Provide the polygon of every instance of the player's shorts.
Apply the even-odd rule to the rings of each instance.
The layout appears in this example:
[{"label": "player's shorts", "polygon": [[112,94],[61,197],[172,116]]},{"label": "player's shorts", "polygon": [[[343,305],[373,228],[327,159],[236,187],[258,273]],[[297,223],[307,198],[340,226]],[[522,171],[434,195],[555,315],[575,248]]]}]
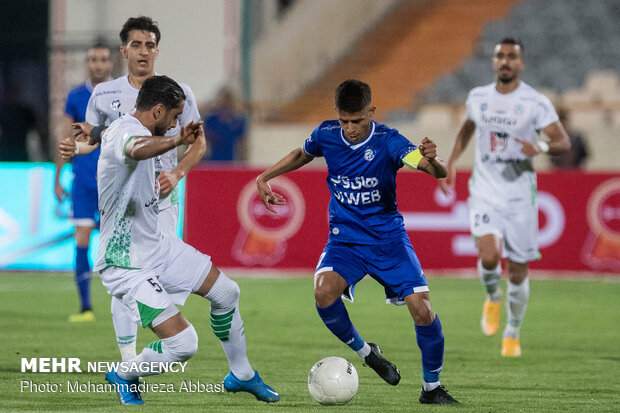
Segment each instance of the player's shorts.
[{"label": "player's shorts", "polygon": [[345,279],[349,287],[342,297],[353,302],[355,285],[367,274],[376,280],[385,288],[386,302],[403,306],[405,297],[411,294],[429,291],[420,263],[407,234],[403,233],[402,237],[375,245],[365,245],[328,241],[319,259],[315,273],[315,277],[322,272],[333,271]]},{"label": "player's shorts", "polygon": [[190,293],[200,288],[212,266],[210,256],[201,253],[175,236],[162,235],[160,250],[164,257],[157,266],[139,269],[129,269],[117,267],[109,267],[100,272],[101,281],[111,295],[120,299],[133,321],[145,327],[149,325],[156,316],[172,304],[183,305]]},{"label": "player's shorts", "polygon": [[76,226],[80,226],[97,227],[99,222],[98,199],[97,189],[88,188],[86,185],[81,185],[75,182],[71,189],[72,211],[70,222]]},{"label": "player's shorts", "polygon": [[177,237],[177,232],[179,213],[179,208],[178,204],[176,204],[164,209],[159,211],[158,216],[158,225],[161,232],[173,236]]},{"label": "player's shorts", "polygon": [[475,198],[468,198],[470,226],[472,235],[476,238],[491,234],[498,236],[503,240],[503,255],[512,261],[518,263],[526,263],[540,258],[538,247],[538,209],[536,205],[522,206],[518,209],[504,209],[490,205],[489,203]]}]

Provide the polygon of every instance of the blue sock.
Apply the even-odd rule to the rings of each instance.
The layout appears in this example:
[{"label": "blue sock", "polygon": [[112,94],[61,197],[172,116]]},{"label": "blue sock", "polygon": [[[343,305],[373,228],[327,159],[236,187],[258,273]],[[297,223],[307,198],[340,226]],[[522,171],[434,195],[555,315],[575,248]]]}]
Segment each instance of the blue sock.
[{"label": "blue sock", "polygon": [[442,327],[438,316],[436,316],[434,321],[429,325],[415,325],[417,343],[421,351],[423,371],[423,378],[425,382],[431,383],[439,381],[439,374],[442,368],[443,363],[444,345],[444,337],[442,333]]},{"label": "blue sock", "polygon": [[90,287],[91,269],[88,257],[88,247],[82,247],[76,246],[76,255],[75,278],[81,303],[82,311],[91,310],[90,291]]},{"label": "blue sock", "polygon": [[364,345],[364,341],[353,326],[345,306],[340,296],[334,303],[327,307],[323,308],[316,306],[319,315],[329,330],[343,342],[349,346],[352,350],[357,351],[361,349]]}]

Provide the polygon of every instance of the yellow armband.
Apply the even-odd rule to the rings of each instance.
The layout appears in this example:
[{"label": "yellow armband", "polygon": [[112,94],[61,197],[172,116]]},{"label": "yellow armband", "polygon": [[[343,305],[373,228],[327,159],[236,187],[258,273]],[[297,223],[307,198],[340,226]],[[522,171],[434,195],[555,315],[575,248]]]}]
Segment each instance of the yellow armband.
[{"label": "yellow armband", "polygon": [[412,169],[417,170],[419,162],[423,157],[421,154],[419,149],[416,149],[416,150],[409,152],[406,156],[402,158],[403,164]]}]

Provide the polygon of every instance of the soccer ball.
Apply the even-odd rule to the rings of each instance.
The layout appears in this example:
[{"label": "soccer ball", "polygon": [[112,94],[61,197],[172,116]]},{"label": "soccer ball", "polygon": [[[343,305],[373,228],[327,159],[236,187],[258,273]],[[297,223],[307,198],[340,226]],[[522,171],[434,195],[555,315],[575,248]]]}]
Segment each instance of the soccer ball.
[{"label": "soccer ball", "polygon": [[343,358],[331,356],[323,359],[317,362],[311,369],[308,376],[308,388],[312,397],[321,404],[326,405],[343,405],[350,401],[356,393],[358,388],[358,375],[356,370],[352,364]]}]

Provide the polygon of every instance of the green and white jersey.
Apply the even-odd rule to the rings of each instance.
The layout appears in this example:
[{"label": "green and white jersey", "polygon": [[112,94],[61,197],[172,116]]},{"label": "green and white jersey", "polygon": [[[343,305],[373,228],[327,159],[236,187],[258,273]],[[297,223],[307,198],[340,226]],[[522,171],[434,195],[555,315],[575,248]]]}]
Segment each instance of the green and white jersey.
[{"label": "green and white jersey", "polygon": [[515,138],[535,143],[538,139],[540,130],[558,121],[558,116],[549,99],[522,81],[512,93],[502,94],[496,90],[495,83],[470,90],[466,103],[467,117],[476,124],[475,141],[475,165],[469,183],[470,196],[487,202],[501,208],[518,208],[523,205],[536,203],[536,176],[533,165],[533,159],[521,152],[522,146]]},{"label": "green and white jersey", "polygon": [[[116,79],[98,84],[94,89],[88,103],[85,120],[93,126],[108,125],[125,114],[134,110],[139,90],[133,87],[129,82],[128,76],[123,76]],[[192,121],[200,121],[200,116],[194,95],[189,86],[183,83],[179,83],[186,96],[184,109],[175,128],[168,131],[165,135],[170,136],[178,134],[181,126],[185,125]],[[161,166],[163,171],[172,171],[178,164],[178,157],[176,148],[161,156]],[[176,187],[169,195],[161,200],[160,209],[165,209],[178,202],[178,191]]]},{"label": "green and white jersey", "polygon": [[99,271],[111,266],[132,269],[156,266],[162,256],[158,254],[161,234],[158,229],[159,184],[156,163],[160,162],[159,157],[138,161],[132,159],[125,154],[125,148],[132,139],[139,136],[151,136],[150,132],[140,121],[130,114],[126,114],[112,123],[102,136],[101,152],[98,163],[97,175],[98,189],[98,200],[100,215],[100,241],[97,260],[93,270]]}]

